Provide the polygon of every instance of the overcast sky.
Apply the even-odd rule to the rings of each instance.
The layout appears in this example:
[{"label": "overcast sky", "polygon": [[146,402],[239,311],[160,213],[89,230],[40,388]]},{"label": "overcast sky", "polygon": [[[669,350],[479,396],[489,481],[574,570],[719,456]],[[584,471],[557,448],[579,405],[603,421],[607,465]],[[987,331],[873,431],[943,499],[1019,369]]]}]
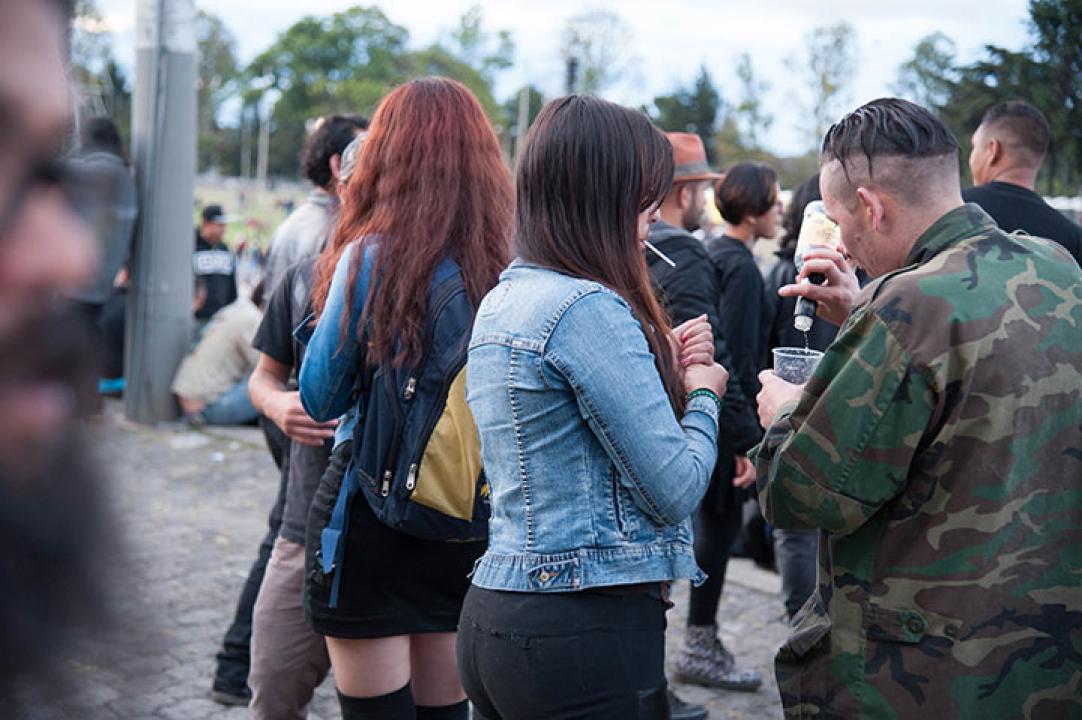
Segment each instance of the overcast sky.
[{"label": "overcast sky", "polygon": [[[544,3],[511,0],[399,0],[379,4],[390,19],[410,30],[411,45],[422,48],[447,33],[470,6],[479,5],[484,8],[486,28],[510,30],[517,46],[515,67],[501,74],[497,84],[497,99],[503,99],[529,80],[551,97],[561,93],[564,74],[559,57],[560,31],[567,19],[590,9],[608,9],[620,15],[632,31],[625,51],[636,60],[626,80],[609,94],[611,99],[634,105],[649,103],[655,95],[667,93],[678,83],[690,84],[702,63],[708,68],[724,98],[735,101],[739,88],[733,69],[740,53],[749,52],[758,77],[771,83],[766,109],[774,115],[774,125],[764,139],[771,149],[781,154],[800,153],[809,147],[803,114],[798,109],[805,96],[804,82],[787,66],[785,59],[800,52],[802,39],[812,28],[845,20],[856,28],[859,64],[850,94],[853,107],[888,93],[899,65],[911,56],[914,45],[924,36],[940,30],[956,42],[962,62],[976,60],[987,43],[1018,50],[1026,43],[1027,0],[984,0],[979,5],[965,0],[831,0],[815,3],[805,0],[753,0],[742,2],[710,0],[622,0],[615,2],[548,0]],[[236,37],[241,61],[246,62],[274,41],[277,35],[306,14],[327,14],[358,4],[357,0],[318,0],[306,3],[295,0],[197,0],[197,6],[220,16]],[[96,0],[113,32],[120,63],[133,66],[133,31],[136,0]]]}]

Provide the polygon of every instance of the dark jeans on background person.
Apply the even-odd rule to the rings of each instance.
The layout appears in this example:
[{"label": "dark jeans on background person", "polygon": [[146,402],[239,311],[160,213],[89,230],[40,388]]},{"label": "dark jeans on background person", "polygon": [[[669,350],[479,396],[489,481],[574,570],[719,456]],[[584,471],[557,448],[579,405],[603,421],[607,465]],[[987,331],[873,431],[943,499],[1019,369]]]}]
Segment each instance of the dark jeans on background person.
[{"label": "dark jeans on background person", "polygon": [[[694,536],[694,552],[697,564],[709,578],[699,587],[692,586],[690,593],[688,624],[696,626],[709,626],[715,624],[730,553],[741,526],[741,507],[736,498],[737,492],[729,488],[716,489],[712,487],[693,516]],[[720,491],[730,492],[731,496],[718,503],[712,495]]]},{"label": "dark jeans on background person", "polygon": [[212,689],[237,696],[249,696],[248,679],[250,667],[250,650],[253,610],[271,553],[280,528],[285,503],[288,474],[288,451],[290,440],[266,417],[260,416],[259,421],[272,456],[279,469],[280,481],[278,496],[268,518],[268,531],[262,540],[239,597],[233,621],[225,633],[222,648],[216,656],[217,666]]},{"label": "dark jeans on background person", "polygon": [[477,720],[567,720],[578,718],[597,720],[666,720],[670,718],[664,669],[665,602],[647,593],[616,594],[611,588],[563,593],[526,593],[493,591],[470,586],[463,608],[457,641],[458,668]]},{"label": "dark jeans on background person", "polygon": [[818,557],[818,530],[785,530],[774,528],[774,544],[776,564],[782,580],[782,594],[788,618],[792,619],[815,589],[817,579]]}]

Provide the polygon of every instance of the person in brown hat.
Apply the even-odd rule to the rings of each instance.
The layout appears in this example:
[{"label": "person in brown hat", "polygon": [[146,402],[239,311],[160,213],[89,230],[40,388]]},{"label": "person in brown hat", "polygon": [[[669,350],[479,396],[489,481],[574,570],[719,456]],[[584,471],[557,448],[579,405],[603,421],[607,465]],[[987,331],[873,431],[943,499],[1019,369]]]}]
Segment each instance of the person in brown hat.
[{"label": "person in brown hat", "polygon": [[677,680],[734,690],[756,690],[762,682],[758,672],[738,670],[734,658],[719,639],[716,620],[730,549],[741,524],[740,507],[744,492],[736,487],[754,480],[754,471],[745,453],[759,441],[762,433],[753,407],[741,390],[741,380],[733,372],[735,363],[727,347],[719,313],[720,292],[717,275],[702,242],[690,234],[699,227],[704,214],[707,186],[723,176],[710,170],[701,137],[688,133],[667,133],[674,150],[675,165],[673,186],[659,207],[659,220],[651,226],[647,241],[674,264],[649,251],[646,258],[655,290],[675,324],[706,314],[715,338],[715,361],[731,372],[719,425],[719,454],[709,489],[694,517],[696,561],[709,578],[702,586],[692,588],[685,644],[676,662]]}]

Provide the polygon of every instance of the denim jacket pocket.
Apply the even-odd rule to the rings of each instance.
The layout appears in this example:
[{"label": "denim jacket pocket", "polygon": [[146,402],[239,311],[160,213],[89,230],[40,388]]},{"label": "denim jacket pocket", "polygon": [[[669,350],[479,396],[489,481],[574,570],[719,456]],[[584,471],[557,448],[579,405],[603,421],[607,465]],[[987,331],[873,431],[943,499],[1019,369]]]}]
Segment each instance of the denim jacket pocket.
[{"label": "denim jacket pocket", "polygon": [[617,531],[624,539],[632,539],[638,527],[634,502],[629,492],[620,482],[619,473],[614,465],[610,465],[610,476],[612,509]]},{"label": "denim jacket pocket", "polygon": [[575,557],[570,557],[566,559],[542,562],[530,568],[527,572],[527,583],[530,589],[535,591],[577,590],[580,584],[579,571],[579,560]]}]

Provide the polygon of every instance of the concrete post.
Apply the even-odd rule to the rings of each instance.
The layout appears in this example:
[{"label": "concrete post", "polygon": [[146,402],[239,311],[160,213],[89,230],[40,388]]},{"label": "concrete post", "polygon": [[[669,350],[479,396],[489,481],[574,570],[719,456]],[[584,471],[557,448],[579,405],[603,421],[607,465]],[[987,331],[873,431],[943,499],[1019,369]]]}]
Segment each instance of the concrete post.
[{"label": "concrete post", "polygon": [[136,78],[133,102],[132,149],[140,200],[140,221],[133,256],[127,321],[125,414],[132,420],[147,424],[176,418],[176,404],[169,389],[175,372],[191,341],[193,276],[193,206],[196,151],[196,80],[197,68],[194,0],[138,0],[136,31]]}]

